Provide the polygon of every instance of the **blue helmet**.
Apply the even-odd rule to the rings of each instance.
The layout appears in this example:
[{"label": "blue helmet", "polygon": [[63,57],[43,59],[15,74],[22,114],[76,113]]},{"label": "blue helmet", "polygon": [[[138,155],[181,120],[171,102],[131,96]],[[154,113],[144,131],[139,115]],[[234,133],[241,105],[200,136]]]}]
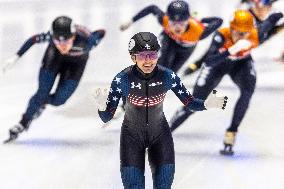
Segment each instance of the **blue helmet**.
[{"label": "blue helmet", "polygon": [[167,14],[170,20],[175,21],[182,21],[187,20],[190,16],[190,12],[188,3],[184,1],[180,0],[174,0],[176,1],[172,1],[168,6],[167,10]]}]

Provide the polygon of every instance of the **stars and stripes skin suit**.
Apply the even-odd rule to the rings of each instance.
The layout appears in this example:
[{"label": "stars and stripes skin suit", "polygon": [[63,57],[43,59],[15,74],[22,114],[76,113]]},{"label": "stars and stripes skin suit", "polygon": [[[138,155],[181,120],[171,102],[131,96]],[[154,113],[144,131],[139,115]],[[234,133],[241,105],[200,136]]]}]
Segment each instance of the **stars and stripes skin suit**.
[{"label": "stars and stripes skin suit", "polygon": [[161,52],[158,62],[158,64],[162,65],[176,72],[178,71],[190,56],[195,48],[198,41],[204,39],[212,33],[219,27],[220,27],[222,23],[222,19],[217,17],[213,17],[203,18],[201,22],[197,20],[192,17],[189,17],[188,22],[188,27],[182,35],[178,36],[171,32],[169,25],[169,17],[158,7],[154,5],[150,5],[142,10],[133,17],[131,21],[135,22],[149,14],[153,14],[157,17],[158,21],[163,28],[163,30],[160,36],[161,46]]},{"label": "stars and stripes skin suit", "polygon": [[184,86],[179,78],[174,72],[159,65],[156,66],[153,72],[149,74],[145,74],[135,65],[127,68],[118,74],[116,76],[112,82],[109,94],[107,100],[107,106],[105,111],[99,111],[99,116],[105,122],[111,120],[115,112],[121,97],[126,99],[124,120],[122,124],[121,132],[120,147],[121,177],[125,188],[144,188],[145,151],[148,149],[148,155],[152,171],[154,185],[156,189],[165,188],[170,188],[173,180],[175,160],[174,155],[174,146],[172,136],[166,119],[163,110],[163,101],[168,90],[172,90],[184,105],[188,109],[192,111],[200,111],[205,110],[204,101],[194,98]]},{"label": "stars and stripes skin suit", "polygon": [[[20,122],[24,127],[28,127],[30,123],[35,116],[46,103],[55,106],[59,106],[65,103],[76,89],[78,85],[85,68],[87,60],[88,60],[89,52],[92,48],[99,44],[100,40],[104,37],[105,31],[103,30],[99,30],[91,32],[85,27],[80,25],[76,25],[75,39],[72,48],[67,55],[62,55],[58,50],[53,42],[50,32],[38,34],[33,36],[26,41],[17,53],[20,57],[31,47],[35,44],[38,43],[48,42],[49,44],[45,52],[39,74],[39,84],[36,92],[29,102],[26,112],[24,113]],[[57,76],[60,77],[58,85],[54,94],[50,94],[53,85]]]},{"label": "stars and stripes skin suit", "polygon": [[[228,51],[228,48],[234,44],[231,37],[230,28],[221,28],[216,34],[208,51],[205,56],[205,62],[201,69],[194,88],[193,96],[202,99],[206,99],[209,94],[221,81],[224,75],[228,74],[240,90],[241,93],[235,107],[232,122],[226,131],[236,132],[247,110],[249,103],[254,91],[256,82],[256,74],[254,69],[253,60],[250,54],[250,50],[242,51],[235,56],[231,56]],[[282,13],[274,13],[261,24],[251,31],[248,40],[253,44],[252,48],[257,47],[265,38],[268,31],[273,28],[279,19],[283,16]],[[170,123],[171,130],[173,131],[177,128],[193,113],[183,108],[176,112]]]}]

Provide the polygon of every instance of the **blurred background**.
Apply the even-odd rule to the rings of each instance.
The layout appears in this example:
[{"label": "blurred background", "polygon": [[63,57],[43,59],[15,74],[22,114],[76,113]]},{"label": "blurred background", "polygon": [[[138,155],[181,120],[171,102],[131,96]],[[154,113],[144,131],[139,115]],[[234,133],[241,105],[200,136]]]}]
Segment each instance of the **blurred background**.
[{"label": "blurred background", "polygon": [[[132,64],[127,48],[129,39],[136,33],[142,31],[150,31],[158,35],[162,30],[155,17],[150,15],[135,23],[125,32],[119,31],[119,25],[129,20],[140,10],[149,4],[155,4],[165,11],[170,1],[162,0],[151,1],[143,0],[125,0],[121,1],[113,0],[104,1],[94,0],[69,0],[65,1],[49,0],[0,0],[0,63],[15,54],[26,39],[35,34],[48,31],[54,18],[61,15],[70,16],[77,23],[94,30],[102,28],[106,30],[106,35],[98,46],[91,51],[86,70],[80,85],[78,89],[65,106],[57,108],[48,107],[44,115],[34,122],[28,133],[24,133],[14,145],[0,145],[0,189],[25,188],[33,189],[94,188],[102,189],[113,188],[122,188],[119,169],[119,135],[122,118],[113,121],[102,129],[103,123],[98,119],[97,108],[92,100],[91,93],[94,88],[108,86],[116,74],[124,68]],[[181,189],[194,188],[201,189],[224,188],[228,189],[235,188],[284,188],[283,174],[284,160],[284,131],[283,127],[284,119],[284,64],[274,61],[284,50],[284,31],[252,52],[257,72],[257,87],[248,112],[241,126],[235,149],[237,155],[228,158],[220,156],[218,152],[222,145],[223,134],[230,121],[234,105],[240,92],[227,76],[223,80],[218,87],[220,93],[229,96],[229,103],[226,111],[210,111],[192,116],[174,135],[176,154],[176,173],[173,188]],[[16,67],[4,75],[0,74],[0,139],[4,140],[7,136],[9,128],[18,122],[30,98],[37,88],[37,78],[43,55],[48,44],[37,44],[32,47],[19,61]],[[224,19],[223,26],[227,26],[234,10],[241,4],[238,0],[190,0],[189,4],[192,12],[197,12],[197,18],[212,16],[218,16]],[[181,104],[172,92],[165,99],[165,113],[168,120]],[[186,64],[190,63],[204,53],[210,44],[212,36],[200,42],[193,55]],[[184,79],[184,83],[191,90],[198,73]],[[146,162],[146,188],[152,188],[150,171]],[[278,11],[284,11],[284,1],[280,0],[272,7]]]}]

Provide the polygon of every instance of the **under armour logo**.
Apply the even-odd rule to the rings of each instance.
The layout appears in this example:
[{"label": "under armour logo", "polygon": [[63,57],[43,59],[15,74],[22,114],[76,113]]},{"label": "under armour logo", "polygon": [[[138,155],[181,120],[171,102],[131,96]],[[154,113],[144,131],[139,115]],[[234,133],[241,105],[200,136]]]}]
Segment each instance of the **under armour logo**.
[{"label": "under armour logo", "polygon": [[134,87],[141,89],[141,83],[138,83],[136,86],[134,82],[131,83],[131,88],[136,88]]},{"label": "under armour logo", "polygon": [[147,43],[145,46],[146,49],[150,49],[150,47]]}]

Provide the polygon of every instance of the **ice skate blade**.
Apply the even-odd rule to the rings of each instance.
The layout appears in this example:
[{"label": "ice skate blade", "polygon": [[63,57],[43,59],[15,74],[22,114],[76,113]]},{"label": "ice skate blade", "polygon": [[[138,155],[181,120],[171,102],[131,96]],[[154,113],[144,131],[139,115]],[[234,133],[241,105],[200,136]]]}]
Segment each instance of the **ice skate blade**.
[{"label": "ice skate blade", "polygon": [[17,138],[18,137],[12,137],[8,138],[8,139],[3,141],[3,144],[6,144],[14,142]]},{"label": "ice skate blade", "polygon": [[221,155],[230,156],[234,155],[234,151],[220,150],[220,153]]}]

